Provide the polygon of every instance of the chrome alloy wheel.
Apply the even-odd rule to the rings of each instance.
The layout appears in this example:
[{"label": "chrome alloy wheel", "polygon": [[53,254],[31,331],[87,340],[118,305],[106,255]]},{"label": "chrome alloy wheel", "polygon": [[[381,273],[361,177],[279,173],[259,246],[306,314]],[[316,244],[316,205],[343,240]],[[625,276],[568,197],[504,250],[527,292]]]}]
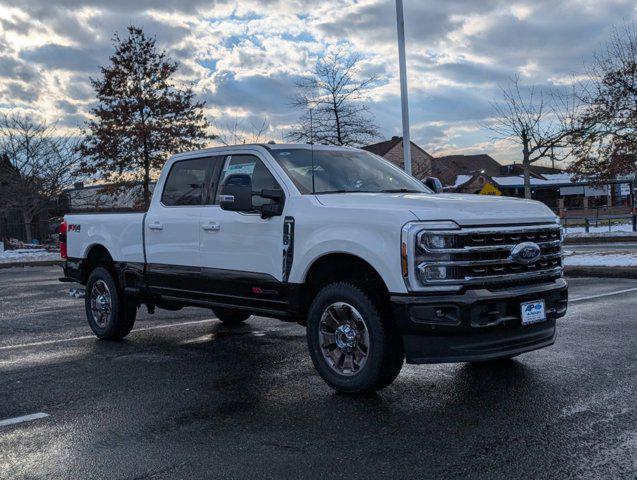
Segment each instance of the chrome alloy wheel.
[{"label": "chrome alloy wheel", "polygon": [[349,376],[355,375],[365,366],[369,353],[369,331],[364,319],[357,309],[345,302],[338,302],[330,305],[324,310],[319,323],[319,338],[322,355],[331,369],[340,375]]},{"label": "chrome alloy wheel", "polygon": [[98,280],[92,285],[90,300],[90,306],[93,318],[97,325],[102,328],[106,326],[110,318],[112,310],[112,303],[110,291],[106,283],[102,280]]}]

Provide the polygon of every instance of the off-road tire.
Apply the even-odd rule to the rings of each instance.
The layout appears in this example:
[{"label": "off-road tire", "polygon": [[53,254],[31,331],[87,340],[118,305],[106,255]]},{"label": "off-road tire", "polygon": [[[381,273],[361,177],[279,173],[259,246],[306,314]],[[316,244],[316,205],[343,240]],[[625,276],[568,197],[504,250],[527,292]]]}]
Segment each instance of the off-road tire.
[{"label": "off-road tire", "polygon": [[[393,321],[387,308],[383,308],[381,301],[358,286],[344,282],[329,284],[321,289],[310,306],[307,321],[307,339],[310,356],[315,367],[322,379],[331,387],[339,392],[354,393],[370,392],[384,388],[393,382],[400,372],[404,361],[402,338]],[[365,363],[360,370],[348,376],[337,373],[323,355],[319,330],[322,316],[329,306],[343,301],[355,308],[365,321],[369,339],[369,350]]]},{"label": "off-road tire", "polygon": [[[131,332],[136,318],[137,308],[136,304],[127,300],[111,272],[107,268],[101,267],[97,267],[91,273],[86,284],[85,299],[85,306],[86,314],[89,325],[96,336],[101,339],[115,341],[121,340]],[[93,314],[91,302],[91,293],[96,282],[103,282],[106,286],[110,295],[110,303],[111,307],[110,314],[104,324],[100,325]]]}]

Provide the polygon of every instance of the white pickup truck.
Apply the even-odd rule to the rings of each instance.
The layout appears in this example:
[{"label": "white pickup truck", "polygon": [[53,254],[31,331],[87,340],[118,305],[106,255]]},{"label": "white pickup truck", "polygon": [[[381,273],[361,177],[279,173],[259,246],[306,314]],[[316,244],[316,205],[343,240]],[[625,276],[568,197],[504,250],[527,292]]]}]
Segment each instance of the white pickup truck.
[{"label": "white pickup truck", "polygon": [[561,229],[555,215],[542,203],[520,199],[437,193],[379,156],[352,148],[303,145],[245,145],[210,149],[173,156],[165,165],[147,213],[83,214],[65,216],[64,277],[60,280],[84,285],[86,314],[91,328],[99,338],[117,341],[132,330],[138,308],[144,304],[152,314],[156,308],[176,310],[188,305],[211,309],[223,324],[234,325],[254,315],[279,318],[306,326],[309,351],[318,373],[334,389],[347,392],[371,391],[390,385],[405,363],[474,362],[508,358],[555,343],[556,320],[566,314],[568,286],[562,276]]}]

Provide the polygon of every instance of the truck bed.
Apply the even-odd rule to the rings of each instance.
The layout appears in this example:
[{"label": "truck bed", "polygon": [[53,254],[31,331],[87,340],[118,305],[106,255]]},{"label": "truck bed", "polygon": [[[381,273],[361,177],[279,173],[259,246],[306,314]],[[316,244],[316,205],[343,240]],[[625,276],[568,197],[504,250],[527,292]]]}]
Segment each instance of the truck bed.
[{"label": "truck bed", "polygon": [[87,214],[72,214],[64,216],[67,224],[67,249],[69,258],[81,259],[86,258],[91,247],[97,244],[104,246],[110,253],[115,262],[129,262],[144,263],[144,240],[143,236],[144,222],[146,213],[109,213]]}]

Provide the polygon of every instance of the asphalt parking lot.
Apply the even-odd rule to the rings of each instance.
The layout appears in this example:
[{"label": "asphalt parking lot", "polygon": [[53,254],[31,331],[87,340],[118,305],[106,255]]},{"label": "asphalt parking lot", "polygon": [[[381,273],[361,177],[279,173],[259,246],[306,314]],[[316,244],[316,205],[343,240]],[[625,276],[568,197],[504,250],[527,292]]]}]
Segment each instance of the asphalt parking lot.
[{"label": "asphalt parking lot", "polygon": [[239,329],[226,329],[206,311],[194,309],[139,316],[135,331],[121,344],[95,340],[84,318],[83,302],[66,297],[68,286],[58,283],[59,267],[0,270],[0,421],[40,412],[49,416],[17,424],[0,426],[0,478],[138,479],[227,478],[574,478],[607,479],[637,478],[637,280],[607,279],[570,279],[571,310],[560,323],[557,343],[551,348],[527,354],[509,362],[479,366],[456,364],[405,367],[395,384],[377,394],[360,397],[335,394],[318,378],[307,355],[303,327],[255,317]]}]

